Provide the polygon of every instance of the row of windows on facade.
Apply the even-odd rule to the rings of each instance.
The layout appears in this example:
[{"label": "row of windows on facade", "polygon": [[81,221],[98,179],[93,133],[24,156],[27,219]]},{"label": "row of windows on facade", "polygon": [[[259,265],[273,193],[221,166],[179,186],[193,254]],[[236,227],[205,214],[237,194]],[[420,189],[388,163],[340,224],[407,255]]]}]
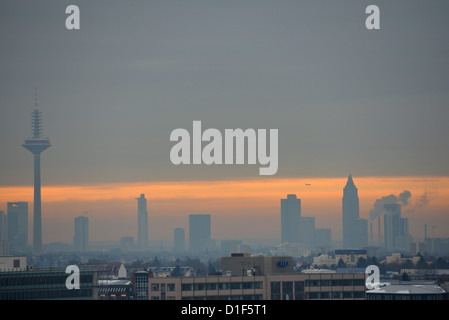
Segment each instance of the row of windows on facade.
[{"label": "row of windows on facade", "polygon": [[434,294],[436,295],[420,294],[371,294],[367,294],[367,300],[440,300],[442,299],[440,295]]},{"label": "row of windows on facade", "polygon": [[[327,279],[323,280],[288,281],[282,282],[282,291],[293,290],[293,282],[296,290],[304,291],[304,287],[322,287],[361,286],[365,286],[365,282],[364,279]],[[263,289],[263,281],[254,281],[252,282],[234,282],[212,283],[190,283],[181,285],[181,291],[191,291],[214,290],[224,290],[247,289]],[[151,291],[157,291],[161,290],[162,292],[175,290],[175,283],[169,283],[165,284],[151,284]],[[271,290],[278,290],[280,293],[281,282],[270,282],[271,286]]]},{"label": "row of windows on facade", "polygon": [[99,294],[99,299],[102,300],[128,300],[128,296],[125,294],[115,295],[117,294],[108,294],[110,295],[104,294]]},{"label": "row of windows on facade", "polygon": [[[36,286],[46,286],[53,285],[56,287],[65,287],[65,283],[67,278],[67,274],[55,275],[51,272],[50,276],[46,275],[38,276],[31,274],[27,275],[19,274],[16,275],[13,271],[12,273],[0,277],[0,288],[5,288],[25,286],[29,287]],[[80,274],[80,286],[92,286],[93,280],[93,275],[84,275]]]},{"label": "row of windows on facade", "polygon": [[22,291],[4,292],[0,292],[0,300],[24,300],[59,299],[82,298],[87,298],[92,296],[92,289],[67,290],[64,285],[64,289],[54,290],[28,290]]},{"label": "row of windows on facade", "polygon": [[[291,293],[275,294],[271,294],[271,300],[292,300],[300,300],[323,299],[364,299],[366,294],[362,291],[357,292],[348,291],[350,292],[310,292],[306,293],[302,292]],[[186,297],[182,297],[182,300],[263,300],[263,295],[259,294],[252,295],[206,295]],[[164,298],[157,296],[151,296],[149,300],[160,300]],[[175,296],[168,296],[164,299],[169,300],[175,300]]]}]

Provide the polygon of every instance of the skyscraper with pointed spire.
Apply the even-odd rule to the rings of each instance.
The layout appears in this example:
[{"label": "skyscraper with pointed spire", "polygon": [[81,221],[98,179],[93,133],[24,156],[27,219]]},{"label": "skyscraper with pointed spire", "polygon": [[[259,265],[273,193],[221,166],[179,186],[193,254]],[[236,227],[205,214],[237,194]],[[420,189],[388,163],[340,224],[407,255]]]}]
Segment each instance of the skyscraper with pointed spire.
[{"label": "skyscraper with pointed spire", "polygon": [[42,225],[41,202],[41,186],[40,163],[40,154],[45,150],[51,146],[49,138],[43,136],[41,113],[38,109],[37,92],[35,92],[35,108],[32,114],[32,121],[31,125],[32,133],[32,137],[25,140],[24,144],[22,146],[34,154],[34,203],[33,226],[33,255],[38,255],[42,254]]},{"label": "skyscraper with pointed spire", "polygon": [[359,203],[358,190],[355,185],[351,174],[349,174],[348,179],[343,191],[342,206],[343,230],[343,248],[359,248],[367,246],[367,219],[359,219]]}]

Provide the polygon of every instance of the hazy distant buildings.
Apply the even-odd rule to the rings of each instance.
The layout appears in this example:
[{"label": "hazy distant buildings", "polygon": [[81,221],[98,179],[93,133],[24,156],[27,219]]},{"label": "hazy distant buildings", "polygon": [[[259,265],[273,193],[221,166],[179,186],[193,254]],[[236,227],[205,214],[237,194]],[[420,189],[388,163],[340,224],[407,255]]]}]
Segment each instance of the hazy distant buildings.
[{"label": "hazy distant buildings", "polygon": [[7,217],[5,213],[5,212],[0,210],[0,256],[5,256],[9,255],[8,232],[7,234],[8,227],[7,222]]},{"label": "hazy distant buildings", "polygon": [[133,249],[134,245],[134,241],[133,237],[122,237],[120,240],[120,242],[121,248],[125,250],[129,250]]},{"label": "hazy distant buildings", "polygon": [[312,250],[318,247],[321,248],[327,248],[331,246],[331,229],[322,229],[316,228],[316,222],[315,217],[305,217],[301,216],[301,200],[294,194],[289,194],[286,199],[281,199],[281,242],[284,244],[289,244],[291,245],[296,244],[292,248],[300,249],[305,248]]},{"label": "hazy distant buildings", "polygon": [[0,210],[0,241],[6,241],[8,240],[7,235],[7,217],[4,211]]},{"label": "hazy distant buildings", "polygon": [[141,194],[139,198],[135,198],[138,200],[138,245],[139,249],[144,251],[148,249],[148,218],[147,205],[147,201],[144,194]]},{"label": "hazy distant buildings", "polygon": [[286,199],[281,199],[281,242],[284,243],[286,242],[291,243],[299,242],[299,229],[301,213],[301,199],[298,199],[295,194],[289,194]]},{"label": "hazy distant buildings", "polygon": [[332,230],[329,228],[316,228],[315,231],[315,247],[318,248],[327,249],[331,247],[332,243]]},{"label": "hazy distant buildings", "polygon": [[200,251],[209,248],[211,243],[211,216],[208,214],[194,214],[189,216],[189,249],[191,252]]},{"label": "hazy distant buildings", "polygon": [[[227,255],[234,252],[247,252],[245,251],[240,251],[240,249],[246,250],[247,246],[243,246],[243,244],[242,240],[234,239],[229,239],[227,240],[221,240],[220,243],[220,248],[221,252]],[[249,251],[249,246],[248,249]]]},{"label": "hazy distant buildings", "polygon": [[7,202],[7,213],[8,231],[7,229],[9,249],[10,254],[25,253],[28,243],[28,202]]},{"label": "hazy distant buildings", "polygon": [[89,232],[88,217],[83,216],[79,216],[74,219],[74,247],[75,251],[80,252],[84,252],[88,251],[89,241]]},{"label": "hazy distant buildings", "polygon": [[304,247],[312,249],[315,247],[315,232],[316,230],[315,217],[300,217],[299,220],[299,224],[296,238],[298,242],[302,244]]},{"label": "hazy distant buildings", "polygon": [[185,250],[185,230],[182,228],[178,228],[174,229],[174,250],[179,252],[180,250],[181,252]]},{"label": "hazy distant buildings", "polygon": [[367,220],[363,219],[359,219],[359,204],[358,191],[354,183],[351,175],[349,175],[346,186],[344,188],[342,202],[343,233],[343,248],[357,248],[366,247],[368,244],[368,227]]},{"label": "hazy distant buildings", "polygon": [[388,251],[394,250],[398,250],[409,251],[409,224],[407,218],[401,218],[401,204],[385,204],[384,207],[385,212],[384,215],[384,237],[385,249]]}]

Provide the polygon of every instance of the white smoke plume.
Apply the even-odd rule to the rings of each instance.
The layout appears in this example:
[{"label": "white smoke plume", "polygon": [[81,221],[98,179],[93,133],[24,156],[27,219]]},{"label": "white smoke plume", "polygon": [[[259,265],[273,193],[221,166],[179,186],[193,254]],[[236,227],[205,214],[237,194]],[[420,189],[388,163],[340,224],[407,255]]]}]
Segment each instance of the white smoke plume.
[{"label": "white smoke plume", "polygon": [[424,207],[430,202],[431,198],[435,191],[430,192],[428,191],[424,192],[414,203],[410,201],[412,196],[411,191],[405,190],[397,196],[392,194],[388,195],[376,200],[369,214],[370,220],[373,220],[384,213],[384,204],[401,204],[404,209],[409,213],[412,213],[419,209]]}]

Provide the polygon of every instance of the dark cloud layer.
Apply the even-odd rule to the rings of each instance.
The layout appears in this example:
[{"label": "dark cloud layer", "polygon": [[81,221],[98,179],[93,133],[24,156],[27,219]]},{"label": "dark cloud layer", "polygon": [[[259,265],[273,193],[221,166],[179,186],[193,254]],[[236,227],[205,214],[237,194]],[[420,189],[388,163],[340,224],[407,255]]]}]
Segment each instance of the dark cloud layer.
[{"label": "dark cloud layer", "polygon": [[39,88],[39,103],[43,116],[44,131],[54,145],[42,155],[43,184],[103,183],[113,181],[220,179],[258,176],[258,166],[173,166],[170,161],[170,132],[177,127],[191,130],[192,120],[201,120],[206,128],[279,128],[279,176],[345,176],[349,171],[359,176],[380,175],[448,175],[449,149],[443,147],[449,134],[447,101],[449,97],[449,38],[448,1],[397,1],[381,3],[381,31],[369,31],[364,27],[365,9],[373,1],[101,1],[77,1],[81,12],[81,28],[78,32],[65,30],[65,1],[6,1],[0,2],[0,35],[2,43],[0,73],[0,131],[1,141],[0,174],[2,185],[31,184],[32,158],[20,145],[28,134],[35,86]]}]

